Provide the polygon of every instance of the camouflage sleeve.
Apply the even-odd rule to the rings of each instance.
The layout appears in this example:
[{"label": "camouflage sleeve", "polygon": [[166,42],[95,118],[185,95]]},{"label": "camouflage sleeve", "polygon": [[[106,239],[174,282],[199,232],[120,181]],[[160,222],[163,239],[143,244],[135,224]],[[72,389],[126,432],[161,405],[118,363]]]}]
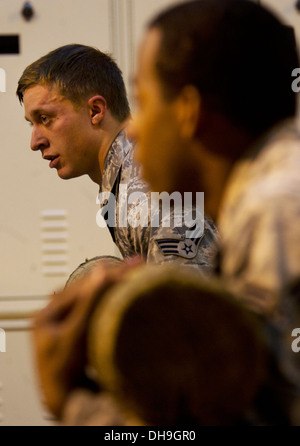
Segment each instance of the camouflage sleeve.
[{"label": "camouflage sleeve", "polygon": [[222,263],[222,270],[225,278],[235,290],[246,302],[251,307],[258,313],[270,314],[282,307],[282,297],[300,277],[300,226],[294,223],[299,219],[299,202],[285,196],[277,197],[276,202],[264,202],[263,210],[260,205],[255,211],[251,208],[251,215],[247,214],[244,225],[238,228],[238,233],[244,237],[231,237],[230,244],[226,249]]}]

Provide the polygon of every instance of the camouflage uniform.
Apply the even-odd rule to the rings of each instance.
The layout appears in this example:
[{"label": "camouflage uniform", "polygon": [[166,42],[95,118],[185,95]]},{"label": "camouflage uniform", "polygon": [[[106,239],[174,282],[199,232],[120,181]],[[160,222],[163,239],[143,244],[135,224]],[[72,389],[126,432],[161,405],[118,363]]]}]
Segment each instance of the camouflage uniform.
[{"label": "camouflage uniform", "polygon": [[[151,194],[148,186],[141,176],[141,171],[133,159],[133,145],[127,138],[124,130],[115,139],[106,157],[99,197],[100,211],[108,226],[114,241],[124,258],[136,254],[142,255],[148,263],[177,262],[184,263],[198,268],[205,273],[212,270],[216,251],[219,241],[219,237],[216,227],[212,221],[206,216],[203,224],[203,214],[199,219],[195,229],[185,225],[183,212],[180,208],[180,217],[184,223],[180,226],[163,227],[167,224],[166,217],[160,217],[158,227],[152,226],[151,213]],[[113,193],[116,198],[116,202],[109,200],[109,193]],[[128,203],[128,198],[132,193],[136,194],[136,198]],[[171,207],[171,223],[173,217],[179,217]],[[186,231],[192,231],[188,239],[186,236]],[[141,223],[134,228],[135,223]]]},{"label": "camouflage uniform", "polygon": [[[222,250],[220,254],[219,267],[220,274],[237,294],[251,308],[267,322],[265,326],[275,360],[274,365],[275,374],[270,381],[271,388],[266,391],[272,394],[271,403],[272,423],[300,425],[300,353],[295,353],[292,349],[292,330],[300,325],[299,288],[300,278],[300,134],[294,122],[286,121],[261,138],[236,165],[227,184],[219,216],[218,225],[222,239]],[[270,401],[268,397],[264,400]]]}]

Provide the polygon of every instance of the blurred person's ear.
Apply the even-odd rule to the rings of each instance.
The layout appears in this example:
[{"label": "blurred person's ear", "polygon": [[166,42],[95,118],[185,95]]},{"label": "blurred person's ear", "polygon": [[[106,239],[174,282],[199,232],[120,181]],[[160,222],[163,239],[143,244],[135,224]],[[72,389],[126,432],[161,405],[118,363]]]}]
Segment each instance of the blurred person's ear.
[{"label": "blurred person's ear", "polygon": [[201,122],[202,108],[202,101],[201,96],[199,92],[195,87],[191,85],[186,85],[181,91],[175,101],[176,112],[177,116],[178,123],[178,127],[180,131],[183,138],[189,140],[194,138],[198,130],[199,122]]}]

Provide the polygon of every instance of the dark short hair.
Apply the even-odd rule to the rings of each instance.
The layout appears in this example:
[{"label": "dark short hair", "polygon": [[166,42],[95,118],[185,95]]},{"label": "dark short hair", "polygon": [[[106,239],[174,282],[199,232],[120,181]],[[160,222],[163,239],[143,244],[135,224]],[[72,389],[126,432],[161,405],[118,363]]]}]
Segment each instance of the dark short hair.
[{"label": "dark short hair", "polygon": [[156,61],[156,71],[166,98],[173,99],[186,84],[194,85],[199,91],[206,107],[221,112],[237,125],[245,129],[253,136],[257,136],[282,119],[296,115],[296,96],[291,87],[292,79],[291,74],[293,69],[299,65],[296,45],[292,28],[282,23],[273,13],[252,1],[244,0],[198,0],[181,3],[162,12],[148,23],[148,29],[157,28],[162,32],[162,38]]},{"label": "dark short hair", "polygon": [[91,95],[98,94],[102,96],[106,99],[108,107],[115,118],[122,121],[130,116],[130,110],[125,87],[121,71],[111,56],[93,47],[77,44],[69,44],[58,48],[41,57],[26,68],[19,80],[17,90],[17,94],[21,103],[22,103],[25,90],[36,85],[54,85],[58,87],[60,94],[64,96],[75,104],[80,104]]}]

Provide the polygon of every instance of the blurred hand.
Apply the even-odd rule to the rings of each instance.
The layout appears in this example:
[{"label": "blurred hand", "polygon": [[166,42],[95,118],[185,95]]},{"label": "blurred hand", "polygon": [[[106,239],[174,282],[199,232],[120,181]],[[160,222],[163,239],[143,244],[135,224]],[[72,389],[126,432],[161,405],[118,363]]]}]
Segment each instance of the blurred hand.
[{"label": "blurred hand", "polygon": [[128,270],[142,264],[142,259],[134,257],[116,266],[107,263],[103,263],[97,266],[83,278],[78,280],[67,288],[51,297],[50,303],[37,314],[33,321],[33,345],[39,379],[47,407],[59,420],[70,392],[76,388],[85,386],[87,381],[85,370],[87,362],[86,341],[87,329],[90,317],[96,304],[108,289],[122,279]]}]

